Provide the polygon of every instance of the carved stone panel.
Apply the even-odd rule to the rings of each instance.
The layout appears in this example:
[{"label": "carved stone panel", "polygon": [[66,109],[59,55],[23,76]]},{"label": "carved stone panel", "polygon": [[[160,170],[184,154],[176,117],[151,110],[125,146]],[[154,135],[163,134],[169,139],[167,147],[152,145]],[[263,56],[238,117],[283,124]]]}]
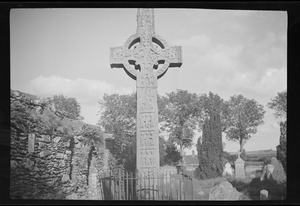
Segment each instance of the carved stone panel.
[{"label": "carved stone panel", "polygon": [[172,62],[177,63],[182,62],[181,46],[174,46],[166,48],[163,52],[163,56],[169,60],[169,62]]},{"label": "carved stone panel", "polygon": [[110,50],[110,60],[111,64],[118,64],[122,63],[125,57],[125,54],[124,49],[121,45],[120,47],[116,47],[110,48],[111,52]]},{"label": "carved stone panel", "polygon": [[138,87],[152,87],[156,88],[157,86],[157,80],[153,73],[151,72],[152,73],[148,72],[150,73],[146,72],[148,73],[144,72],[146,73],[141,74],[139,77],[137,84]]},{"label": "carved stone panel", "polygon": [[[158,125],[157,87],[157,80],[165,74],[169,67],[180,67],[182,63],[181,47],[170,47],[167,42],[155,33],[154,28],[154,13],[153,9],[138,9],[137,22],[137,30],[135,34],[128,38],[123,46],[111,48],[110,55],[110,66],[113,68],[123,68],[128,75],[133,79],[136,80],[137,96],[137,169],[145,176],[154,177],[159,168],[159,148]],[[138,182],[139,186],[146,185],[155,187],[156,183],[152,182],[144,185],[142,180]]]},{"label": "carved stone panel", "polygon": [[148,167],[152,167],[156,166],[156,164],[157,158],[155,156],[149,157],[145,156],[141,156],[140,159],[140,163],[141,167],[145,166]]},{"label": "carved stone panel", "polygon": [[155,132],[140,132],[140,148],[142,149],[151,147],[155,147],[156,146],[155,141]]},{"label": "carved stone panel", "polygon": [[139,95],[138,97],[142,98],[146,97],[151,98],[149,97],[153,98],[156,97],[157,94],[156,91],[157,93],[156,89],[151,88],[147,87],[144,87],[136,89],[138,90],[138,95]]},{"label": "carved stone panel", "polygon": [[154,102],[156,99],[152,97],[147,97],[145,96],[141,98],[140,101],[140,112],[154,112],[155,108],[155,104],[154,103],[156,102]]},{"label": "carved stone panel", "polygon": [[156,129],[155,126],[155,122],[156,122],[154,118],[155,118],[155,117],[154,113],[143,113],[145,114],[140,114],[140,127],[141,131],[144,130],[151,130]]}]

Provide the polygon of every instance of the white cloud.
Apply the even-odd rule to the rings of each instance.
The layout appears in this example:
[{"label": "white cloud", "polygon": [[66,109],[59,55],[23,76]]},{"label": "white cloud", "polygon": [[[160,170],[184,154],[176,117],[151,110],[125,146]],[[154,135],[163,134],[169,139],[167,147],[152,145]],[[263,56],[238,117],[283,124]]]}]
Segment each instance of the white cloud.
[{"label": "white cloud", "polygon": [[73,80],[58,76],[53,75],[48,77],[40,76],[30,81],[28,88],[26,89],[29,93],[40,96],[47,97],[62,94],[67,97],[75,97],[80,104],[82,112],[81,113],[87,123],[96,123],[96,115],[98,111],[98,100],[101,99],[104,93],[111,93],[128,94],[134,91],[132,88],[128,88],[120,87],[122,88],[117,88],[110,84],[104,81],[96,80],[84,79],[78,78],[80,79]]},{"label": "white cloud", "polygon": [[238,33],[242,33],[246,32],[248,27],[240,23],[232,21],[228,21],[224,23],[219,26],[225,31],[223,32],[227,31]]},{"label": "white cloud", "polygon": [[[258,93],[263,94],[277,93],[277,92],[285,90],[287,87],[287,72],[286,68],[278,69],[272,68],[268,68],[264,73],[262,77],[258,81],[254,82],[251,81],[251,78],[246,79],[242,79],[244,80],[244,85]],[[233,80],[233,82],[237,82],[239,80]],[[239,82],[241,87],[242,82],[240,81]]]},{"label": "white cloud", "polygon": [[205,34],[201,34],[194,36],[196,35],[191,36],[188,38],[175,40],[171,42],[170,41],[171,45],[181,45],[183,48],[183,50],[187,49],[188,51],[191,50],[197,50],[198,52],[205,51],[210,48],[212,42],[210,37]]},{"label": "white cloud", "polygon": [[91,103],[94,101],[90,101],[100,98],[104,93],[111,93],[115,92],[122,93],[129,93],[133,91],[131,88],[116,88],[111,84],[104,81],[96,80],[84,79],[80,78],[75,80],[68,79],[60,76],[53,75],[48,77],[40,76],[30,81],[28,90],[34,94],[39,95],[46,96],[50,96],[54,95],[61,94],[72,97],[76,97],[80,100],[85,103]]},{"label": "white cloud", "polygon": [[197,62],[197,64],[212,64],[210,65],[211,69],[215,69],[219,71],[225,71],[227,72],[236,69],[237,65],[237,59],[239,55],[240,52],[242,51],[243,47],[239,45],[232,47],[225,45],[218,45],[217,47],[208,54],[200,59],[200,62]]}]

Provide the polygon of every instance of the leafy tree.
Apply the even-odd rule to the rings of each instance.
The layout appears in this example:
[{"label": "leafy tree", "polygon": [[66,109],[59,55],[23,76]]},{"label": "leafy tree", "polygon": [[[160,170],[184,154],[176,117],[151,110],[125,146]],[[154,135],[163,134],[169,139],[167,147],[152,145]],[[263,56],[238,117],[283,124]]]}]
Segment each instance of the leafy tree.
[{"label": "leafy tree", "polygon": [[287,91],[282,91],[284,92],[279,92],[275,98],[271,99],[271,101],[266,105],[270,108],[274,110],[275,110],[274,116],[277,118],[282,118],[286,119],[287,113]]},{"label": "leafy tree", "polygon": [[11,127],[15,129],[18,132],[34,132],[38,130],[47,133],[52,133],[56,131],[60,128],[60,132],[66,134],[71,135],[74,131],[72,125],[68,119],[64,114],[60,113],[51,107],[51,99],[41,99],[35,96],[24,93],[17,91],[12,90],[10,99],[11,105]]},{"label": "leafy tree", "polygon": [[278,160],[282,163],[283,166],[285,171],[286,171],[286,138],[287,140],[286,131],[287,123],[286,119],[287,115],[287,92],[285,89],[285,91],[277,93],[277,96],[270,101],[267,105],[270,108],[274,110],[275,110],[274,116],[276,117],[274,118],[282,118],[285,120],[280,122],[280,143],[277,147],[277,156]]},{"label": "leafy tree", "polygon": [[223,170],[223,151],[221,125],[220,115],[215,112],[211,112],[210,117],[206,119],[203,125],[203,129],[202,142],[199,137],[197,144],[198,155],[199,163],[200,179],[214,178],[220,176]]},{"label": "leafy tree", "polygon": [[179,145],[181,153],[182,154],[184,148],[191,147],[194,135],[194,131],[196,128],[196,119],[198,112],[198,105],[197,107],[198,96],[185,90],[178,90],[175,92],[168,93],[164,100],[166,103],[163,112],[162,110],[162,115],[164,123],[163,125],[166,131],[170,132],[170,137],[169,135],[170,140]]},{"label": "leafy tree", "polygon": [[[219,114],[221,119],[221,123],[222,133],[225,129],[226,125],[226,118],[228,115],[228,106],[220,96],[211,92],[208,93],[210,94],[203,94],[199,96],[199,101],[198,103],[199,107],[199,111],[201,111],[201,116],[199,113],[198,117],[202,119],[199,123],[203,123],[205,118],[209,118],[210,114],[213,113]],[[200,124],[200,128],[202,127]]]},{"label": "leafy tree", "polygon": [[287,125],[287,121],[283,121],[285,122],[280,122],[280,139],[279,144],[276,148],[277,152],[277,158],[282,164],[285,171],[286,173],[286,153],[287,147],[286,149],[287,139],[286,131]]},{"label": "leafy tree", "polygon": [[99,101],[101,109],[101,115],[99,120],[98,125],[103,128],[106,133],[113,134],[114,138],[106,140],[106,145],[116,160],[118,165],[123,165],[126,170],[133,171],[136,169],[136,93],[133,93],[129,95],[110,94],[112,95],[104,94],[103,99]]},{"label": "leafy tree", "polygon": [[166,146],[167,148],[166,143],[167,143],[164,138],[160,136],[159,139],[159,146],[160,162],[160,166],[163,166],[167,164],[164,160],[165,160],[166,152]]},{"label": "leafy tree", "polygon": [[[136,168],[136,125],[137,105],[136,92],[129,95],[109,94],[104,94],[103,99],[99,100],[100,108],[100,118],[97,124],[107,133],[113,134],[114,138],[110,139],[106,139],[106,145],[109,150],[116,160],[118,165],[122,165],[128,170],[134,171]],[[165,150],[170,147],[169,143],[165,141],[162,137],[159,137],[160,165],[164,165],[168,163],[176,164],[172,160],[177,161],[176,156],[172,159],[166,161],[165,155],[170,156]],[[157,95],[158,107],[158,111],[159,123],[164,119],[164,113],[161,111],[167,111],[165,110],[167,103],[167,98]]]},{"label": "leafy tree", "polygon": [[176,146],[173,142],[169,141],[167,141],[166,146],[166,151],[165,149],[166,156],[165,154],[164,160],[165,164],[174,166],[178,165],[178,164],[182,159],[182,157]]},{"label": "leafy tree", "polygon": [[82,120],[83,119],[80,115],[81,107],[79,103],[77,102],[76,98],[70,97],[66,97],[63,95],[56,95],[51,99],[49,99],[49,102],[53,104],[54,108],[57,113],[62,114],[70,119],[78,120]]},{"label": "leafy tree", "polygon": [[264,123],[263,120],[264,114],[265,112],[262,105],[258,104],[258,102],[254,100],[250,100],[246,98],[241,95],[233,95],[226,103],[228,108],[228,112],[226,114],[226,125],[224,130],[226,134],[226,138],[231,141],[237,141],[240,145],[240,151],[243,151],[243,146],[251,137],[251,135],[256,133],[258,126]]}]

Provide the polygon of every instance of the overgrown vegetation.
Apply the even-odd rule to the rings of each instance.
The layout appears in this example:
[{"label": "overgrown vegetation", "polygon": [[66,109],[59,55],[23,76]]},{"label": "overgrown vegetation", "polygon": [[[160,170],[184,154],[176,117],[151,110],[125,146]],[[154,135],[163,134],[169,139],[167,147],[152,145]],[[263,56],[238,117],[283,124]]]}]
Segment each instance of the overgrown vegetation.
[{"label": "overgrown vegetation", "polygon": [[[263,123],[262,119],[264,114],[263,106],[259,104],[254,100],[250,100],[240,95],[234,95],[228,101],[224,101],[218,94],[209,93],[209,95],[192,93],[185,90],[177,90],[174,92],[168,93],[164,96],[157,95],[159,126],[159,131],[160,135],[164,132],[173,143],[168,151],[170,152],[175,151],[178,147],[183,157],[183,149],[191,147],[193,143],[193,139],[197,130],[201,132],[205,119],[212,113],[217,113],[220,117],[220,131],[226,133],[228,140],[236,141],[240,144],[243,158],[245,159],[245,152],[242,147],[251,136],[256,133],[258,126]],[[105,132],[113,135],[113,139],[107,140],[107,146],[119,165],[124,165],[126,169],[135,170],[136,166],[136,129],[137,101],[136,92],[128,95],[111,94],[111,95],[106,94],[99,100],[101,117],[99,119],[98,124]],[[161,155],[166,155],[165,151],[167,147],[160,147]],[[164,157],[160,156],[160,161],[164,161]],[[167,164],[175,164],[175,160]],[[161,143],[165,143],[160,140]]]},{"label": "overgrown vegetation", "polygon": [[[126,170],[131,171],[135,171],[136,167],[136,116],[137,110],[136,93],[128,95],[110,94],[112,95],[105,94],[99,102],[101,109],[101,115],[99,120],[98,125],[103,128],[105,132],[113,135],[113,138],[109,139],[106,139],[106,146],[109,150],[115,159],[117,165],[123,166]],[[176,164],[181,157],[178,157],[177,149],[173,143],[164,141],[164,139],[160,138],[160,165],[169,164]],[[164,106],[164,100],[158,95],[159,118],[162,118],[162,113]],[[168,156],[167,160],[165,156]],[[173,158],[168,158],[171,156]]]},{"label": "overgrown vegetation", "polygon": [[260,191],[264,189],[268,191],[270,200],[286,200],[286,184],[282,183],[280,184],[275,181],[271,179],[262,181],[258,178],[250,178],[238,179],[227,177],[229,178],[221,177],[216,178],[201,180],[193,179],[194,191],[194,200],[208,200],[210,188],[211,188],[218,184],[222,182],[227,181],[231,183],[233,187],[237,189],[237,191],[241,193],[240,200],[260,200]]},{"label": "overgrown vegetation", "polygon": [[287,137],[286,133],[287,125],[287,119],[286,121],[287,115],[287,90],[280,92],[275,97],[271,99],[267,106],[275,111],[274,115],[276,119],[281,119],[280,124],[280,135],[279,144],[277,147],[277,158],[282,164],[284,168],[284,169],[286,173],[286,145]]},{"label": "overgrown vegetation", "polygon": [[[74,135],[78,131],[77,128],[81,128],[83,123],[79,121],[73,121],[78,119],[70,117],[64,109],[64,107],[58,107],[57,109],[53,103],[52,98],[39,98],[35,96],[11,90],[10,102],[11,108],[11,126],[19,132],[23,132],[28,133],[30,132],[41,131],[45,133],[53,133],[55,132],[63,134],[69,137]],[[65,98],[66,102],[61,98],[59,104],[68,104],[69,102]],[[59,102],[58,100],[55,102]]]},{"label": "overgrown vegetation", "polygon": [[240,178],[239,180],[233,179],[229,179],[229,181],[238,191],[249,195],[250,200],[260,200],[260,191],[264,189],[268,191],[270,200],[282,200],[286,199],[286,184],[284,183],[277,183],[275,180],[271,179],[266,179],[262,181],[258,177],[252,179],[250,178],[242,180]]}]

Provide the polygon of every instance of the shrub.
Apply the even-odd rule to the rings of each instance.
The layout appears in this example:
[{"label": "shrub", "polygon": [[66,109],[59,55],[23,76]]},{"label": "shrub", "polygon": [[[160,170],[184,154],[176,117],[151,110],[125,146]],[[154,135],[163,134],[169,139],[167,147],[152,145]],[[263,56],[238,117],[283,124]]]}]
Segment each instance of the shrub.
[{"label": "shrub", "polygon": [[198,141],[197,146],[199,162],[199,168],[200,172],[199,173],[200,179],[204,179],[213,178],[221,176],[223,171],[222,158],[223,153],[222,140],[221,126],[220,115],[215,113],[211,112],[210,119],[206,119],[203,126],[203,139],[201,143],[199,137]]},{"label": "shrub", "polygon": [[277,147],[276,150],[277,148],[277,159],[281,162],[285,172],[286,172],[286,120],[285,122],[281,122],[280,125],[280,143]]}]

